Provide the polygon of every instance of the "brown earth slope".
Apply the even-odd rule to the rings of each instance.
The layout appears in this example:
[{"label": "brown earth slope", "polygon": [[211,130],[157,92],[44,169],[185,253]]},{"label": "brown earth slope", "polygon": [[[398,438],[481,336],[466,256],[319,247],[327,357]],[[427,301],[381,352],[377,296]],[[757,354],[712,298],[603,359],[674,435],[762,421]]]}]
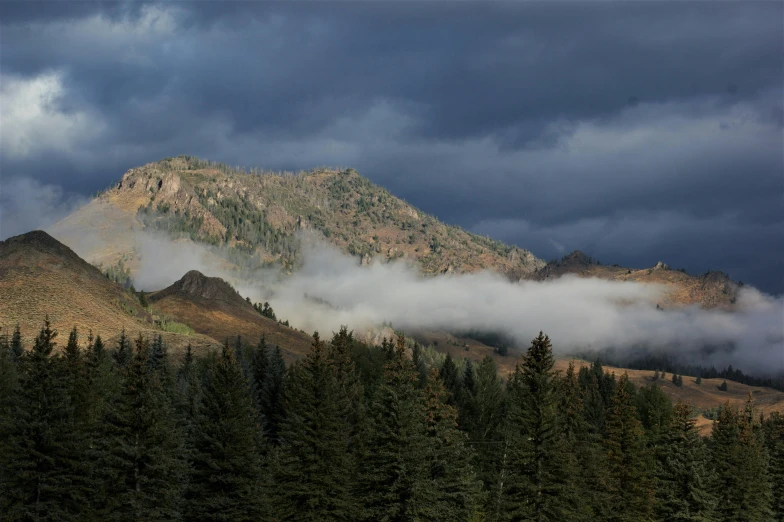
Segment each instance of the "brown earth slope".
[{"label": "brown earth slope", "polygon": [[312,340],[309,336],[261,315],[224,280],[216,277],[208,277],[195,270],[186,273],[184,277],[165,289],[150,294],[148,298],[153,307],[180,322],[189,325],[197,332],[208,336],[221,343],[228,339],[233,343],[237,335],[241,336],[244,342],[256,343],[263,334],[268,344],[278,345],[287,360],[291,361],[307,353]]},{"label": "brown earth slope", "polygon": [[189,343],[197,350],[219,347],[213,340],[201,335],[188,336],[159,331],[155,327],[151,316],[130,293],[104,276],[98,269],[84,261],[69,248],[42,231],[34,231],[0,242],[0,325],[5,333],[19,324],[25,342],[29,345],[39,330],[45,317],[48,316],[54,328],[60,332],[60,346],[65,343],[67,333],[75,325],[80,332],[83,344],[89,330],[110,343],[125,329],[128,335],[134,337],[140,333],[148,337],[160,334],[175,352]]},{"label": "brown earth slope", "polygon": [[731,280],[725,273],[714,271],[698,276],[692,276],[680,270],[673,270],[661,261],[652,267],[643,269],[630,268],[613,265],[600,264],[594,259],[579,251],[575,251],[559,260],[551,262],[524,277],[528,279],[540,281],[552,280],[567,274],[571,274],[583,277],[592,277],[607,280],[627,281],[662,285],[665,289],[661,307],[696,304],[709,308],[713,307],[730,308],[735,302],[740,285]]}]

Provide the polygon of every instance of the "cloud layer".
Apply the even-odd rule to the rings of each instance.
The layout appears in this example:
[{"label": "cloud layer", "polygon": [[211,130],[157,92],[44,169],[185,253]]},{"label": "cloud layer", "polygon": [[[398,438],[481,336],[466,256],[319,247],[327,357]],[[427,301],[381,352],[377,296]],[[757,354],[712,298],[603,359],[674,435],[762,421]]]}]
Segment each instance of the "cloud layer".
[{"label": "cloud layer", "polygon": [[[336,332],[342,324],[361,332],[388,323],[403,331],[440,330],[455,332],[478,330],[505,334],[523,348],[541,329],[550,335],[559,354],[582,353],[611,347],[630,355],[642,348],[668,352],[689,362],[722,367],[731,364],[751,373],[774,374],[784,372],[784,301],[748,288],[741,289],[735,313],[695,308],[656,310],[662,288],[636,283],[565,277],[553,281],[513,283],[493,272],[425,277],[415,267],[403,262],[375,262],[369,266],[359,266],[356,259],[315,238],[303,235],[304,267],[289,277],[271,269],[239,274],[231,269],[217,249],[185,241],[174,242],[154,233],[138,232],[134,239],[141,266],[133,275],[136,288],[152,290],[165,288],[191,269],[229,281],[243,295],[257,302],[270,301],[278,316],[307,331]],[[707,346],[720,348],[708,357],[701,351]]]}]

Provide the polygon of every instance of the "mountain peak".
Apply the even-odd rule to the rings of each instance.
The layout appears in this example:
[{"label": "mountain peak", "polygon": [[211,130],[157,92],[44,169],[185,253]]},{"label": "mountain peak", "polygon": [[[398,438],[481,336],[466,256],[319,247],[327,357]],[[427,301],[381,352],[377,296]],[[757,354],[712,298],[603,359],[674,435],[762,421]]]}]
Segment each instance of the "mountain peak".
[{"label": "mountain peak", "polygon": [[248,304],[229,283],[218,277],[209,277],[196,270],[190,270],[180,279],[165,289],[155,293],[152,297],[153,300],[157,300],[169,295],[176,294],[196,298],[218,301],[244,306]]}]

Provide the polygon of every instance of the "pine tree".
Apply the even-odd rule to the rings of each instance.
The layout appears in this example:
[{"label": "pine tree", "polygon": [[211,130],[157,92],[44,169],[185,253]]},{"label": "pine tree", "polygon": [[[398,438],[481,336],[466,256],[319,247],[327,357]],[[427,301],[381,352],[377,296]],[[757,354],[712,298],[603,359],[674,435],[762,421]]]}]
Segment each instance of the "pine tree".
[{"label": "pine tree", "polygon": [[348,333],[342,329],[336,336],[330,349],[315,332],[312,350],[303,361],[291,367],[285,393],[285,406],[288,413],[280,428],[281,447],[279,467],[276,471],[275,504],[280,520],[354,520],[359,518],[359,506],[354,495],[357,466],[354,449],[358,441],[358,420],[362,391],[359,380],[347,355]]},{"label": "pine tree", "polygon": [[118,341],[117,347],[113,354],[114,361],[118,368],[125,368],[129,363],[132,357],[132,351],[130,342],[126,335],[125,329],[124,328]]},{"label": "pine tree", "polygon": [[368,450],[362,461],[362,499],[366,509],[365,520],[383,521],[424,520],[432,499],[432,486],[429,482],[426,458],[428,445],[424,411],[418,386],[419,377],[412,362],[405,356],[405,338],[399,336],[390,355],[388,343],[383,349],[388,355],[382,380],[376,391],[370,410],[371,422],[367,446]]},{"label": "pine tree", "polygon": [[462,381],[456,401],[458,413],[459,426],[463,430],[469,433],[473,431],[473,426],[476,421],[476,390],[475,373],[471,359],[465,359],[465,365],[462,378]]},{"label": "pine tree", "polygon": [[[572,457],[576,460],[571,464],[578,469],[572,486],[578,490],[575,494],[578,498],[576,508],[570,518],[574,520],[600,520],[605,518],[608,502],[606,486],[608,480],[599,433],[592,429],[584,414],[585,410],[582,393],[574,363],[570,362],[565,374],[559,383],[560,393],[559,410],[563,416],[565,437]],[[590,491],[591,495],[585,495],[585,491]]]},{"label": "pine tree", "polygon": [[6,497],[6,485],[9,479],[8,475],[16,472],[15,467],[9,458],[11,454],[10,439],[13,434],[14,424],[16,420],[15,409],[18,398],[18,365],[17,357],[12,351],[7,335],[3,335],[0,339],[0,508],[7,506],[9,501]]},{"label": "pine tree", "polygon": [[75,427],[73,406],[68,395],[68,385],[64,364],[60,358],[52,355],[57,335],[47,317],[31,351],[22,356],[19,374],[19,388],[12,413],[13,419],[1,468],[12,472],[2,475],[3,504],[0,509],[11,520],[74,520],[87,502],[85,483],[84,455],[80,453],[80,434]]},{"label": "pine tree", "polygon": [[429,492],[432,496],[432,501],[428,503],[421,517],[427,520],[469,520],[476,511],[480,484],[471,465],[472,457],[471,451],[466,445],[466,435],[458,429],[456,409],[447,403],[447,392],[434,367],[429,374],[423,394],[427,436],[427,462],[429,469],[429,479],[434,484]]},{"label": "pine tree", "polygon": [[612,512],[608,520],[617,521],[641,521],[650,520],[651,516],[654,487],[650,476],[649,457],[646,449],[643,429],[638,418],[633,396],[630,392],[628,377],[625,373],[618,381],[610,408],[607,413],[606,427],[607,435],[604,441],[608,459],[608,470],[609,476],[608,489],[612,502]]},{"label": "pine tree", "polygon": [[664,391],[655,383],[640,388],[636,394],[635,399],[637,410],[642,426],[645,431],[645,435],[648,447],[655,452],[655,447],[660,443],[662,438],[668,431],[674,415],[673,405],[671,401]]},{"label": "pine tree", "polygon": [[554,359],[549,338],[540,332],[516,368],[510,384],[510,409],[508,433],[511,440],[510,469],[512,469],[504,495],[504,509],[508,518],[538,521],[559,520],[573,516],[576,506],[573,480],[576,470],[568,448],[564,420],[559,413],[559,382],[553,369]]},{"label": "pine tree", "polygon": [[771,507],[773,514],[773,519],[777,522],[784,522],[784,415],[780,412],[773,412],[766,420],[764,424],[764,430],[767,449],[770,463],[769,472],[773,501]]},{"label": "pine tree", "polygon": [[182,510],[182,495],[187,474],[183,433],[178,429],[172,407],[160,381],[149,363],[149,343],[140,334],[130,361],[121,371],[119,392],[104,413],[103,432],[97,443],[97,477],[101,482],[102,495],[96,513],[103,520],[157,520],[180,519]]},{"label": "pine tree", "polygon": [[696,381],[695,381],[698,386],[700,386],[702,382],[702,379],[700,375],[699,374],[696,378]]},{"label": "pine tree", "polygon": [[226,342],[220,355],[211,365],[203,389],[203,396],[197,417],[193,443],[194,450],[191,479],[192,485],[187,494],[186,507],[186,518],[192,520],[216,521],[255,520],[265,515],[266,507],[262,493],[261,428],[247,381],[233,351]]},{"label": "pine tree", "polygon": [[711,441],[712,458],[717,477],[716,495],[719,499],[718,511],[721,520],[734,521],[759,521],[772,519],[771,502],[771,485],[768,475],[768,456],[761,439],[761,430],[754,417],[753,404],[751,399],[742,413],[726,402],[713,425]]},{"label": "pine tree", "polygon": [[505,391],[498,375],[497,367],[494,360],[489,356],[485,356],[477,367],[475,381],[475,407],[476,417],[469,433],[471,445],[474,449],[474,466],[483,485],[485,490],[491,493],[488,497],[487,506],[487,512],[494,513],[499,511],[500,507],[497,501],[497,489],[502,471],[501,467],[503,460],[505,441],[503,431],[503,421],[506,415]]},{"label": "pine tree", "polygon": [[461,385],[459,371],[453,359],[450,354],[447,354],[439,372],[439,375],[449,394],[448,401],[450,405],[456,405],[456,398],[459,394]]},{"label": "pine tree", "polygon": [[707,449],[698,432],[692,407],[678,402],[657,454],[655,511],[659,520],[675,520],[707,522],[718,521],[715,511],[718,501],[713,494],[713,483],[714,477],[708,465],[708,456]]},{"label": "pine tree", "polygon": [[12,354],[18,359],[23,355],[24,351],[21,338],[21,333],[19,324],[17,324],[12,335],[10,347]]},{"label": "pine tree", "polygon": [[279,444],[279,433],[281,424],[285,416],[284,395],[284,386],[286,375],[286,366],[279,347],[275,346],[272,350],[267,353],[267,360],[264,381],[259,391],[259,406],[263,417],[264,429],[269,441],[275,445]]}]

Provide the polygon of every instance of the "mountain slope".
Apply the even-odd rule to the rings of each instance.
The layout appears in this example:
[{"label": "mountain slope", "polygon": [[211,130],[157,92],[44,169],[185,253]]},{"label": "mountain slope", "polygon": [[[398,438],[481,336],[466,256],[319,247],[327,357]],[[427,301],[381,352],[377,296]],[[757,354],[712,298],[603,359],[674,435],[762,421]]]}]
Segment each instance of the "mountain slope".
[{"label": "mountain slope", "polygon": [[[402,201],[350,169],[340,171],[321,169],[293,174],[250,172],[182,155],[126,171],[117,185],[52,227],[52,234],[75,248],[90,262],[111,265],[123,258],[133,271],[139,260],[134,248],[133,234],[141,230],[158,230],[181,240],[219,245],[234,266],[254,268],[279,264],[288,270],[295,270],[300,260],[299,231],[309,230],[367,264],[374,256],[389,260],[404,259],[417,264],[425,274],[474,272],[485,268],[505,274],[512,280],[547,280],[568,274],[605,279],[663,284],[667,290],[661,306],[700,304],[707,307],[732,307],[739,287],[720,271],[697,277],[659,265],[644,270],[601,265],[579,251],[547,264],[528,251],[485,238],[445,224]],[[85,229],[91,230],[91,240],[84,240]]]},{"label": "mountain slope", "polygon": [[[263,264],[281,263],[287,269],[296,266],[299,252],[297,231],[310,229],[367,264],[374,255],[390,259],[406,258],[417,262],[425,273],[466,272],[487,268],[507,274],[516,279],[543,266],[543,262],[527,251],[469,233],[457,227],[447,225],[409,205],[350,169],[342,171],[320,170],[295,174],[249,173],[189,157],[177,157],[128,170],[117,185],[52,228],[53,234],[67,240],[93,221],[108,237],[140,228],[157,229],[207,243],[224,245]],[[88,246],[90,262],[106,262],[130,251],[109,253]],[[118,210],[114,225],[105,217],[108,207]]]},{"label": "mountain slope", "polygon": [[726,274],[716,271],[709,272],[700,276],[692,276],[680,270],[673,270],[661,261],[651,268],[639,269],[604,265],[578,250],[560,259],[549,263],[526,276],[527,279],[542,281],[554,279],[567,274],[573,274],[582,277],[592,277],[608,280],[628,281],[662,285],[665,289],[662,306],[667,306],[698,303],[705,307],[716,307],[729,308],[735,303],[740,285],[731,280]]},{"label": "mountain slope", "polygon": [[[148,337],[160,334],[173,349],[180,349],[190,342],[196,349],[217,347],[217,343],[205,336],[186,336],[156,330],[152,317],[131,294],[107,278],[95,267],[87,263],[69,248],[42,231],[34,231],[0,242],[0,324],[6,333],[19,324],[25,341],[29,344],[38,332],[46,315],[63,337],[75,325],[79,330],[84,344],[89,329],[109,341],[117,337],[123,328],[133,338],[140,333]],[[64,343],[67,338],[62,338],[59,343]]]},{"label": "mountain slope", "polygon": [[226,282],[220,278],[208,277],[195,270],[187,273],[179,280],[167,288],[150,294],[148,298],[153,307],[183,323],[187,324],[199,333],[206,335],[221,343],[228,339],[233,345],[235,337],[239,334],[245,343],[257,343],[263,334],[268,344],[278,345],[289,361],[307,353],[310,348],[312,340],[309,336],[261,315]]}]

